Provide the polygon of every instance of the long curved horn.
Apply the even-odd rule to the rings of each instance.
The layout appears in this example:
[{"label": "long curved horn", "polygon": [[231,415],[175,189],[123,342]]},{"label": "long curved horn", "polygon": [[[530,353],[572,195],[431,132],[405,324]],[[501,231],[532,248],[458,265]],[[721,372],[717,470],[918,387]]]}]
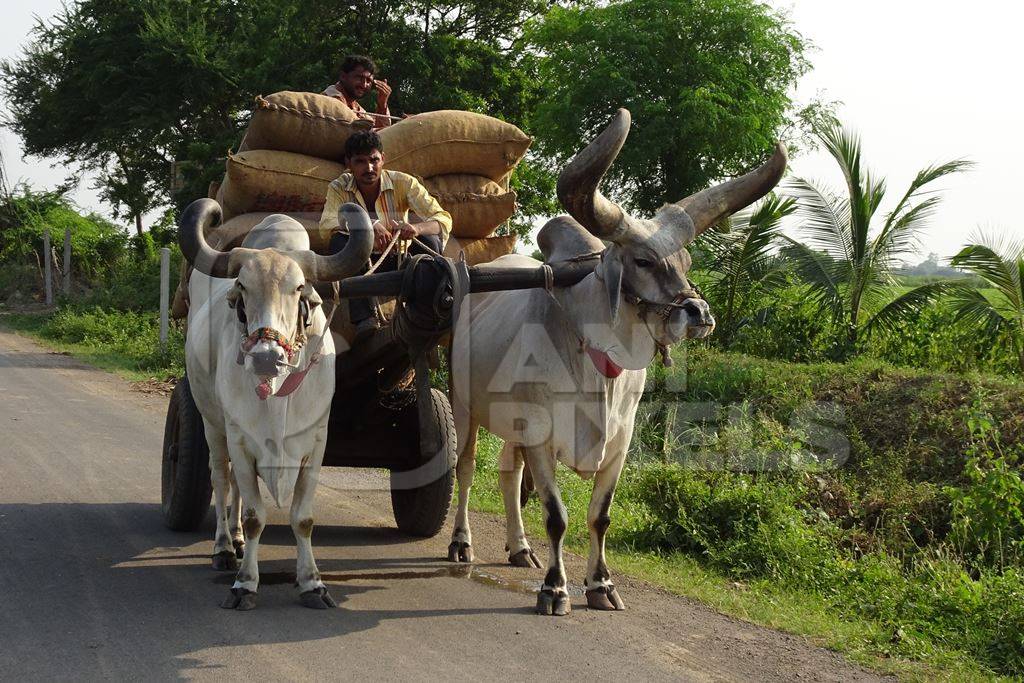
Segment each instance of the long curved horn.
[{"label": "long curved horn", "polygon": [[220,205],[213,199],[203,198],[194,201],[185,209],[179,222],[178,241],[182,252],[186,259],[199,271],[213,277],[223,278],[234,277],[237,273],[238,266],[232,267],[229,252],[224,252],[214,249],[206,242],[204,234],[207,229],[220,224],[222,213]]},{"label": "long curved horn", "polygon": [[600,182],[618,154],[628,134],[632,115],[623,108],[618,110],[608,127],[574,158],[562,171],[557,182],[557,197],[567,212],[590,232],[601,239],[614,240],[623,223],[623,212],[620,207],[603,196],[598,188]]},{"label": "long curved horn", "polygon": [[368,214],[362,207],[354,203],[347,203],[340,207],[338,216],[339,224],[348,228],[349,239],[343,250],[328,256],[322,256],[309,252],[311,258],[299,263],[308,279],[322,281],[332,281],[339,280],[354,274],[366,263],[372,251],[374,233]]},{"label": "long curved horn", "polygon": [[769,160],[759,168],[742,176],[694,194],[676,203],[677,206],[685,210],[692,220],[695,228],[695,237],[726,217],[752,204],[770,192],[780,181],[786,169],[788,156],[785,146],[781,142],[776,144],[775,151]]}]

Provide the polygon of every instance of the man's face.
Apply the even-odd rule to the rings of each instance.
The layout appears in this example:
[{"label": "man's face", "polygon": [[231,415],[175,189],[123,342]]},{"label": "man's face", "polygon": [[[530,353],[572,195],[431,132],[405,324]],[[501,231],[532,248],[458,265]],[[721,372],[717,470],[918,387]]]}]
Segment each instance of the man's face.
[{"label": "man's face", "polygon": [[361,98],[370,90],[374,83],[373,73],[360,66],[356,66],[353,70],[347,73],[342,72],[340,76],[339,82],[347,96],[351,98]]},{"label": "man's face", "polygon": [[358,154],[350,156],[348,160],[348,170],[352,173],[357,185],[364,186],[375,185],[379,180],[384,160],[383,156],[379,150],[373,150],[368,154]]}]

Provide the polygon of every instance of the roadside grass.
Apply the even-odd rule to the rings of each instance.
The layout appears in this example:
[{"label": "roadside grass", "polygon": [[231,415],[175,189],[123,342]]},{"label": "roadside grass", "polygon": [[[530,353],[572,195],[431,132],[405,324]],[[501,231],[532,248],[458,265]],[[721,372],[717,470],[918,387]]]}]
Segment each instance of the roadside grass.
[{"label": "roadside grass", "polygon": [[[1019,464],[1024,458],[1024,384],[986,375],[955,375],[893,368],[877,361],[807,365],[770,361],[698,348],[676,358],[682,381],[659,367],[652,369],[652,388],[641,405],[630,453],[615,499],[607,545],[613,569],[647,580],[733,616],[799,634],[876,669],[910,680],[995,680],[1024,673],[1024,482]],[[501,442],[492,435],[483,435],[471,501],[475,509],[503,515],[496,465]],[[586,511],[591,485],[560,466],[558,480],[571,519],[565,543],[574,553],[587,554]],[[541,507],[531,500],[524,516],[532,538],[545,538]],[[837,438],[847,449],[837,463],[829,460]]]},{"label": "roadside grass", "polygon": [[131,381],[178,378],[184,373],[184,333],[173,321],[168,333],[167,351],[161,352],[159,348],[159,322],[155,315],[143,312],[107,310],[97,307],[60,306],[54,312],[11,313],[0,311],[0,325],[35,339],[58,352],[68,353],[99,368],[113,372]]},{"label": "roadside grass", "polygon": [[[740,580],[708,565],[707,561],[681,552],[660,552],[631,548],[620,541],[622,534],[609,535],[607,557],[613,572],[641,579],[675,594],[698,601],[719,612],[755,624],[804,636],[810,643],[843,653],[851,660],[879,672],[910,681],[952,680],[961,681],[988,681],[1013,680],[996,675],[959,649],[919,639],[895,643],[893,626],[874,620],[858,617],[812,590],[791,589],[771,579]],[[483,430],[479,441],[476,473],[471,494],[472,510],[505,516],[498,481],[498,457],[502,443],[499,438]],[[570,551],[586,557],[590,549],[585,515],[592,484],[560,466],[556,477],[570,518],[564,546]],[[634,526],[640,513],[629,496],[629,481],[634,473],[627,468],[612,510],[612,530]],[[533,496],[524,511],[524,522],[531,539],[546,540],[542,508]],[[569,579],[581,584],[584,576]],[[629,610],[629,594],[624,595]],[[539,554],[543,563],[547,555]]]}]

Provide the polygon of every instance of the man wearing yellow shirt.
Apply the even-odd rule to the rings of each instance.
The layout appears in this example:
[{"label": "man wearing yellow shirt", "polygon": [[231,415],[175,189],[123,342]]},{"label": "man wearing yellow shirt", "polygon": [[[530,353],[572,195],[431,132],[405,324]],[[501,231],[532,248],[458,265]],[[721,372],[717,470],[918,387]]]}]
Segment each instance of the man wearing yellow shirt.
[{"label": "man wearing yellow shirt", "polygon": [[[397,232],[400,243],[415,238],[436,252],[441,252],[452,226],[451,216],[412,175],[384,169],[383,147],[378,135],[370,130],[353,134],[345,143],[345,160],[348,171],[330,183],[319,227],[322,234],[330,235],[330,253],[341,251],[349,236],[341,232],[338,221],[338,210],[345,202],[355,202],[364,207],[370,215],[375,232],[374,259],[384,252]],[[350,299],[349,306],[351,319],[356,328],[356,339],[365,336],[378,326],[370,299]],[[397,257],[393,248],[377,271],[394,270],[397,266]],[[408,249],[409,253],[423,253],[422,249],[414,241]],[[416,222],[409,222],[410,211],[420,218]]]}]

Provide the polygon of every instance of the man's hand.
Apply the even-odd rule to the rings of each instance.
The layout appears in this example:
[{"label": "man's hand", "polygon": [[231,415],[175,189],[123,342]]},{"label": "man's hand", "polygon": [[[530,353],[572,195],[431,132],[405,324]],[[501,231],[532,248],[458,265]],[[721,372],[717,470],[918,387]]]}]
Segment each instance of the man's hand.
[{"label": "man's hand", "polygon": [[387,106],[388,100],[392,91],[386,80],[379,80],[375,79],[374,84],[377,91],[377,102],[376,113],[385,113],[387,110]]},{"label": "man's hand", "polygon": [[381,253],[385,250],[390,243],[393,236],[391,231],[380,221],[376,221],[373,223],[374,235],[374,252]]},{"label": "man's hand", "polygon": [[403,240],[410,240],[422,234],[422,232],[419,226],[415,224],[412,224],[404,221],[397,224],[397,228]]}]

